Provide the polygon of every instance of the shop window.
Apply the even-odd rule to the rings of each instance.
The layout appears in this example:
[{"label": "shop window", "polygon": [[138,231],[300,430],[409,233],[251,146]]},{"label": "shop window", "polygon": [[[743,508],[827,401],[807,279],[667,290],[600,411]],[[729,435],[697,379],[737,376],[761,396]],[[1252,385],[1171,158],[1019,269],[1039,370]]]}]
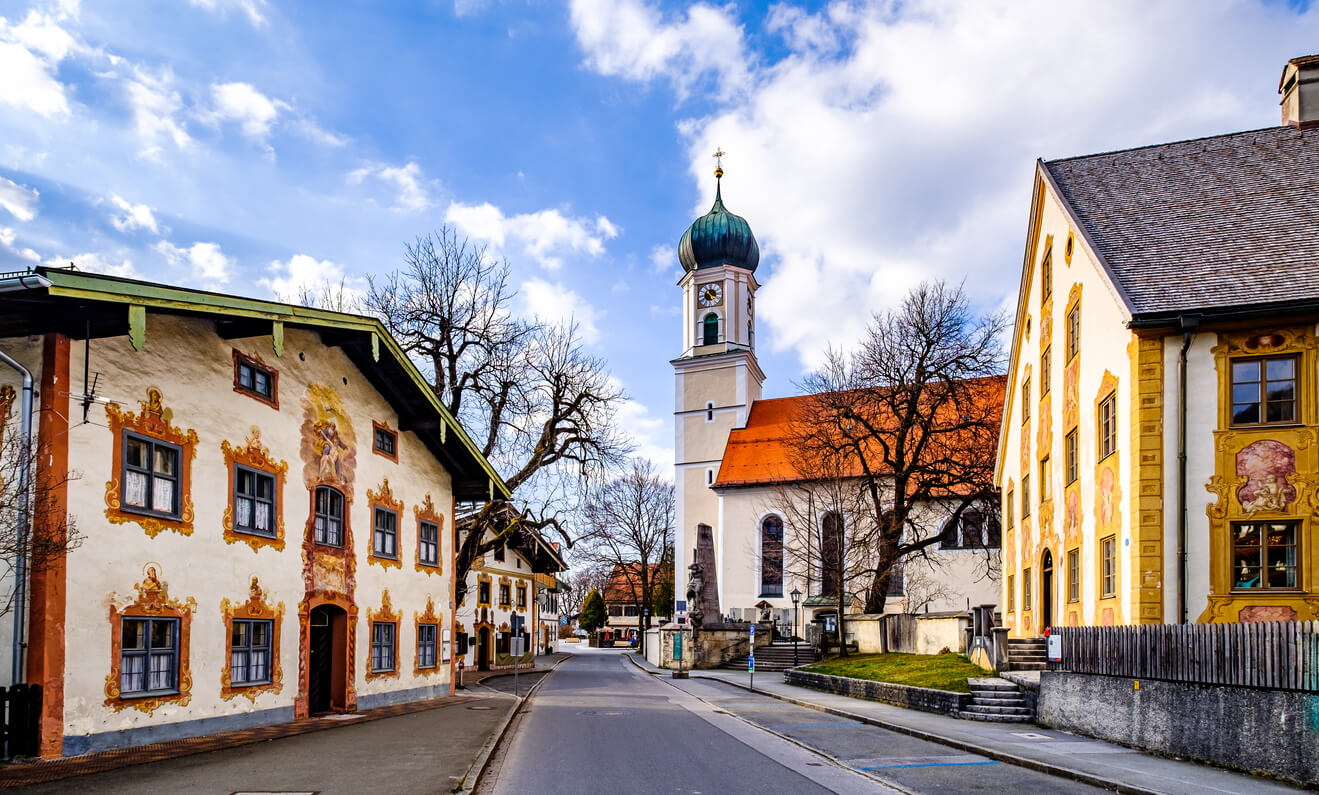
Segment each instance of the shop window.
[{"label": "shop window", "polygon": [[1251,522],[1234,524],[1232,528],[1233,544],[1233,588],[1239,590],[1297,589],[1299,580],[1298,573],[1297,540],[1300,522]]}]

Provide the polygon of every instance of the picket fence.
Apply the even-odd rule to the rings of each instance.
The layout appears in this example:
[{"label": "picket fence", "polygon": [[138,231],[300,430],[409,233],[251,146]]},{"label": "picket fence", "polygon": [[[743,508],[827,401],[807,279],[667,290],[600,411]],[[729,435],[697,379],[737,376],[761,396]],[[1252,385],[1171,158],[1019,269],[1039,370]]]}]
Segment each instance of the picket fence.
[{"label": "picket fence", "polygon": [[1052,669],[1082,673],[1195,683],[1319,692],[1319,621],[1216,624],[1146,625],[1111,627],[1062,627],[1051,630],[1062,638],[1061,661],[1049,664]]}]

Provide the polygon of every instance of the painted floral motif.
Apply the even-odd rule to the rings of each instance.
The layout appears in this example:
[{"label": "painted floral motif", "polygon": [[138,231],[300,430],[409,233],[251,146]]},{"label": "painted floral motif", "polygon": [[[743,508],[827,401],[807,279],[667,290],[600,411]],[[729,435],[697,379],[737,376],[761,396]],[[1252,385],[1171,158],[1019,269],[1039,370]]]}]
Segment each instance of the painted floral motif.
[{"label": "painted floral motif", "polygon": [[1296,621],[1297,613],[1295,609],[1286,605],[1252,605],[1241,608],[1238,615],[1239,623],[1271,622],[1284,621]]},{"label": "painted floral motif", "polygon": [[1296,473],[1295,453],[1291,448],[1280,442],[1272,440],[1261,440],[1245,447],[1236,454],[1236,474],[1247,479],[1245,484],[1237,490],[1237,497],[1242,507],[1246,512],[1269,511],[1285,511],[1296,498],[1296,488],[1289,483],[1289,477]]}]

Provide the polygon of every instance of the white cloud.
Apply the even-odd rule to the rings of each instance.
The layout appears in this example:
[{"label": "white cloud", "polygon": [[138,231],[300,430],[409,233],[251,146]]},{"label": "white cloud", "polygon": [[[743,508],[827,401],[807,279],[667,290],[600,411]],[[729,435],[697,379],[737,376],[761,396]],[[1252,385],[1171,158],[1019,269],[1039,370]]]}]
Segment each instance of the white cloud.
[{"label": "white cloud", "polygon": [[262,27],[268,22],[262,12],[267,6],[266,0],[188,0],[192,5],[209,11],[227,14],[230,10],[236,10],[242,12],[253,27]]},{"label": "white cloud", "polygon": [[173,76],[171,70],[165,69],[155,76],[144,68],[134,67],[132,77],[124,78],[124,87],[133,114],[135,131],[141,143],[140,156],[150,159],[159,159],[164,151],[162,143],[168,141],[181,150],[191,144],[191,138],[182,122],[174,118],[182,111],[183,103],[180,94],[173,86]]},{"label": "white cloud", "polygon": [[552,283],[534,277],[521,285],[520,292],[524,315],[553,323],[565,325],[575,323],[584,342],[591,345],[599,341],[600,333],[597,325],[600,315],[595,308],[573,291],[560,283]]},{"label": "white cloud", "polygon": [[18,184],[4,177],[0,177],[0,205],[19,221],[29,221],[36,217],[39,193],[35,190]]},{"label": "white cloud", "polygon": [[[961,282],[989,310],[1016,287],[1033,161],[1277,124],[1276,80],[1286,58],[1311,51],[1319,35],[1319,6],[1300,14],[1282,4],[1123,1],[1085,6],[1035,0],[958,3],[941,0],[913,0],[899,4],[833,4],[814,14],[779,5],[769,12],[765,27],[780,36],[787,54],[774,63],[754,65],[745,92],[720,102],[710,114],[681,123],[693,181],[700,189],[692,215],[707,211],[713,192],[709,152],[727,146],[723,195],[730,210],[747,218],[761,243],[759,313],[766,345],[796,353],[805,367],[816,364],[825,345],[851,343],[874,311],[890,306],[913,284],[933,276]],[[681,87],[693,68],[674,59],[650,56],[631,30],[656,24],[661,42],[673,26],[635,0],[618,0],[599,10],[601,24],[584,18],[597,1],[577,0],[573,18],[589,64],[599,72],[641,82],[665,77]]]},{"label": "white cloud", "polygon": [[625,279],[620,279],[611,286],[611,292],[617,294],[629,292],[631,288],[631,284]]},{"label": "white cloud", "polygon": [[17,236],[14,229],[7,227],[0,227],[0,266],[9,262],[30,263],[39,263],[41,259],[40,255],[31,248],[18,248],[13,245]]},{"label": "white cloud", "polygon": [[666,440],[671,439],[671,433],[662,417],[653,416],[647,406],[637,401],[629,399],[620,403],[616,418],[619,424],[631,437],[635,446],[633,457],[651,461],[655,466],[657,474],[667,480],[671,479],[674,471],[674,452],[671,442]]},{"label": "white cloud", "polygon": [[150,207],[144,204],[134,205],[116,194],[111,196],[111,203],[123,213],[121,214],[111,214],[111,222],[115,228],[122,232],[129,232],[135,229],[147,230],[155,234],[159,233],[158,225]]},{"label": "white cloud", "polygon": [[214,122],[230,121],[240,123],[244,135],[263,142],[269,134],[271,125],[281,111],[289,109],[289,105],[279,100],[271,100],[248,83],[232,82],[212,85],[211,90],[214,109],[207,117]]},{"label": "white cloud", "polygon": [[127,278],[141,278],[130,260],[125,258],[116,262],[98,253],[82,253],[71,256],[58,256],[47,259],[44,264],[53,267],[67,267],[71,262],[80,270],[96,273]]},{"label": "white cloud", "polygon": [[445,221],[453,224],[469,237],[487,242],[498,249],[504,249],[510,242],[520,245],[522,251],[548,270],[558,270],[564,264],[564,257],[574,253],[595,257],[605,253],[604,241],[620,235],[621,229],[603,215],[591,219],[569,217],[556,209],[506,216],[501,209],[491,204],[469,205],[453,202],[446,212]]},{"label": "white cloud", "polygon": [[377,163],[367,165],[350,172],[348,176],[349,184],[360,185],[369,177],[385,184],[394,191],[393,209],[404,213],[417,212],[428,208],[432,202],[428,188],[428,182],[423,176],[419,165],[412,161],[403,166],[389,166]]},{"label": "white cloud", "polygon": [[223,254],[219,245],[212,242],[197,242],[187,249],[177,247],[167,241],[161,240],[153,248],[165,258],[172,267],[188,267],[192,277],[208,286],[218,286],[228,281],[236,265],[233,259]]},{"label": "white cloud", "polygon": [[678,262],[676,249],[670,245],[664,244],[654,246],[651,251],[650,256],[650,260],[654,273],[664,273],[674,269]]},{"label": "white cloud", "polygon": [[0,16],[0,76],[0,101],[21,110],[26,109],[48,118],[68,116],[70,109],[64,86],[55,75],[58,65],[70,52],[81,48],[75,39],[58,25],[55,18],[31,10],[21,24],[13,25]]},{"label": "white cloud", "polygon": [[750,76],[742,29],[735,19],[736,8],[731,5],[721,7],[700,3],[688,7],[684,18],[667,22],[660,9],[640,0],[572,0],[570,13],[572,25],[579,44],[586,53],[588,66],[601,74],[645,82],[667,77],[681,97],[685,96],[699,79],[708,74],[713,75],[723,95],[737,93],[748,85]]},{"label": "white cloud", "polygon": [[312,256],[304,254],[295,254],[286,261],[271,261],[269,275],[258,280],[258,284],[279,300],[294,304],[305,294],[315,295],[327,285],[336,290],[342,287],[345,297],[351,301],[355,301],[365,296],[367,285],[365,279],[358,276],[349,276],[343,266],[328,260],[318,260]]},{"label": "white cloud", "polygon": [[491,0],[454,0],[454,13],[456,17],[463,18],[473,16],[482,11],[489,6]]}]

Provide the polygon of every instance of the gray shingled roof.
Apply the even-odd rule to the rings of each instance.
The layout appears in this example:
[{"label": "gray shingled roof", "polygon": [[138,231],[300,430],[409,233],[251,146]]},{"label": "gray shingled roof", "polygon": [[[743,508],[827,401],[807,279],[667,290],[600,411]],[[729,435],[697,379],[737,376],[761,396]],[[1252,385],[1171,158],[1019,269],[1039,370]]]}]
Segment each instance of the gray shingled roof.
[{"label": "gray shingled roof", "polygon": [[1047,162],[1043,166],[1073,210],[1137,315],[1319,298],[1319,129],[1302,131],[1289,127],[1280,127]]}]

